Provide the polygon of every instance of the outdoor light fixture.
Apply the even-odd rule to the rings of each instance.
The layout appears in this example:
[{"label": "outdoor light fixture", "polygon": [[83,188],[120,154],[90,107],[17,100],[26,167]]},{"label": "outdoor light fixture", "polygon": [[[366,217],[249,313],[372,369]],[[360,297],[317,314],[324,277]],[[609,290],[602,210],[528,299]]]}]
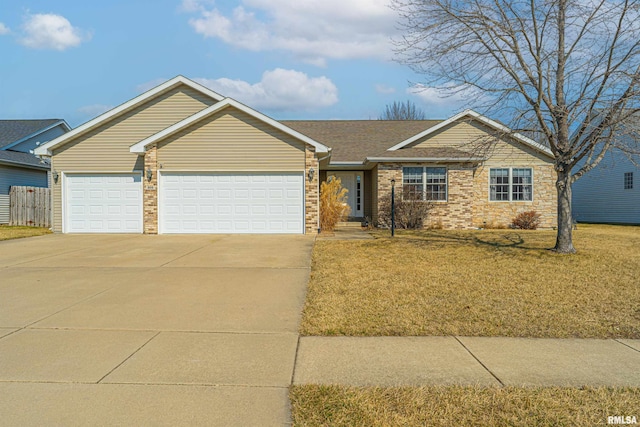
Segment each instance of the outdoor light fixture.
[{"label": "outdoor light fixture", "polygon": [[151,181],[153,176],[153,172],[152,172],[151,168],[147,168],[146,173],[146,177],[148,181]]},{"label": "outdoor light fixture", "polygon": [[315,170],[313,167],[309,169],[308,174],[308,179],[310,182],[313,181],[314,176],[315,172]]},{"label": "outdoor light fixture", "polygon": [[58,172],[54,170],[52,173],[52,178],[53,176],[54,183],[57,183],[59,178],[59,174]]}]

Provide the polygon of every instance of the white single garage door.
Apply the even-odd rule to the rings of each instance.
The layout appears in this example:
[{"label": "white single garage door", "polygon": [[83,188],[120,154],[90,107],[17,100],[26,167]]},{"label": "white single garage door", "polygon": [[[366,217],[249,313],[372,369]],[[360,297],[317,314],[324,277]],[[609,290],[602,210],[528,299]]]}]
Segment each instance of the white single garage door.
[{"label": "white single garage door", "polygon": [[70,174],[65,177],[65,208],[66,223],[65,232],[74,233],[139,233],[143,232],[142,191],[141,174]]},{"label": "white single garage door", "polygon": [[160,233],[304,233],[304,182],[302,173],[245,174],[227,173],[168,173],[162,172],[160,178]]}]

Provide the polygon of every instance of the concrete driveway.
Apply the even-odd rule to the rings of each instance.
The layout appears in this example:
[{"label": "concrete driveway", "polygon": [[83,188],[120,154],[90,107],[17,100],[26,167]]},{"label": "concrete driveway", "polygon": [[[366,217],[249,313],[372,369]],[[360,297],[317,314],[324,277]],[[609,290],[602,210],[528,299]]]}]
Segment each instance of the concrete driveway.
[{"label": "concrete driveway", "polygon": [[162,236],[130,235],[50,235],[40,237],[0,242],[0,385],[2,424],[13,425],[281,425],[289,423],[288,387],[291,383],[298,340],[297,330],[309,275],[312,236],[230,236],[226,235]]}]

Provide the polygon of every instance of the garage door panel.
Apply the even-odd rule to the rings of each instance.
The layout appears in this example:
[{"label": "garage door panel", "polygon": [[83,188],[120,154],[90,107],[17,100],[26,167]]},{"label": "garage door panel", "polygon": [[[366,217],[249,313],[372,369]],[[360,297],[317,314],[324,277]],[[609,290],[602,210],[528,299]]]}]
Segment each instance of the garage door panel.
[{"label": "garage door panel", "polygon": [[[191,173],[173,173],[163,172],[160,181],[160,232],[165,233],[303,233],[304,227],[303,204],[303,194],[304,182],[302,173],[276,174]],[[192,199],[192,190],[199,194],[196,199]]]},{"label": "garage door panel", "polygon": [[66,176],[66,200],[65,205],[66,225],[65,232],[118,233],[142,233],[142,195],[141,176],[128,174],[97,174],[85,175],[71,174]]}]

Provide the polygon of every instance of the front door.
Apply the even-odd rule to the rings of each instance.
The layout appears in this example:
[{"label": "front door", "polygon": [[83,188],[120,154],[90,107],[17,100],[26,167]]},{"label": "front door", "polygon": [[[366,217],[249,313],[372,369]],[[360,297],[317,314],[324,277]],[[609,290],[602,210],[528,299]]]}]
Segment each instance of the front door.
[{"label": "front door", "polygon": [[340,179],[343,187],[348,190],[347,200],[351,210],[350,217],[364,217],[364,186],[363,173],[361,172],[341,171],[339,172],[328,172],[328,176],[334,176]]}]

